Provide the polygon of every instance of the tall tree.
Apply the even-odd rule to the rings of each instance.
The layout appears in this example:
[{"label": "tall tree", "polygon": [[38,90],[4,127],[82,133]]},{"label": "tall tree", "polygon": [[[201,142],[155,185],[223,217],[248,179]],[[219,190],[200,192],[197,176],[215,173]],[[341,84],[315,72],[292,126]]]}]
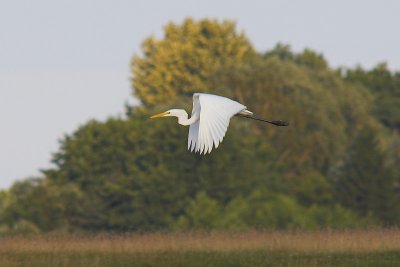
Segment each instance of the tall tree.
[{"label": "tall tree", "polygon": [[254,49],[243,33],[238,33],[235,28],[235,23],[228,21],[218,22],[217,20],[205,19],[197,21],[188,18],[180,25],[171,22],[165,27],[164,39],[158,39],[151,37],[145,40],[143,44],[143,54],[134,56],[132,63],[132,81],[134,89],[134,95],[140,99],[144,106],[153,106],[159,103],[173,100],[178,96],[195,92],[208,92],[210,88],[207,83],[209,76],[223,65],[236,64],[255,54]]},{"label": "tall tree", "polygon": [[380,148],[376,135],[376,131],[372,128],[363,128],[358,134],[349,148],[346,154],[342,164],[339,168],[336,183],[337,195],[338,199],[345,207],[349,207],[356,211],[360,214],[366,216],[370,214],[381,220],[384,224],[393,224],[399,222],[400,216],[398,205],[398,198],[395,191],[395,181],[393,171],[388,164],[386,155]]}]

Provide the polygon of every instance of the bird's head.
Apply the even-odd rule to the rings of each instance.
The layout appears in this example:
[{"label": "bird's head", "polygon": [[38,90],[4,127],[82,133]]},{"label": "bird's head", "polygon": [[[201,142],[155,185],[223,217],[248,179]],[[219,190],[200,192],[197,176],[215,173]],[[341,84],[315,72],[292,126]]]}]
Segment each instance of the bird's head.
[{"label": "bird's head", "polygon": [[170,117],[172,116],[179,117],[185,114],[186,114],[187,117],[187,112],[181,109],[171,109],[164,112],[151,116],[150,118],[155,118]]}]

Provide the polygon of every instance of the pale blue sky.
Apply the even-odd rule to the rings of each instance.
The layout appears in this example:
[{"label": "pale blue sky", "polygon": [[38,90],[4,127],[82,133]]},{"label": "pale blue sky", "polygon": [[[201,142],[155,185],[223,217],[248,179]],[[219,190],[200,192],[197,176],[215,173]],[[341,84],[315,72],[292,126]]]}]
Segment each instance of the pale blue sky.
[{"label": "pale blue sky", "polygon": [[359,1],[355,0],[317,1],[262,1],[248,0],[244,1],[214,0],[199,1],[181,0],[158,1],[53,0],[22,1],[18,0],[0,0],[0,188],[7,188],[15,180],[39,174],[39,169],[49,167],[50,154],[58,150],[58,141],[65,133],[71,133],[80,125],[92,118],[103,120],[108,117],[123,114],[124,102],[134,103],[128,78],[130,74],[129,64],[132,55],[140,51],[140,44],[145,37],[152,35],[161,36],[163,25],[170,21],[181,22],[184,17],[229,19],[237,21],[238,29],[243,30],[259,52],[271,49],[278,42],[290,44],[296,52],[308,47],[323,53],[331,65],[352,67],[358,64],[369,68],[382,61],[388,62],[390,68],[400,70],[400,1]]}]

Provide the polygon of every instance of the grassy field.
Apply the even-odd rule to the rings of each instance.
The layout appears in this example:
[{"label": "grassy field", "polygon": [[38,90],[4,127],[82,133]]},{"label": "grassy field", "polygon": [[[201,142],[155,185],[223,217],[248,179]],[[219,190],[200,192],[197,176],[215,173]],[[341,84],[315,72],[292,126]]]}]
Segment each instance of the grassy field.
[{"label": "grassy field", "polygon": [[17,237],[4,237],[0,239],[0,267],[15,266],[72,266],[76,267],[105,266],[207,266],[328,266],[400,266],[400,229],[391,230],[368,230],[301,232],[263,232],[259,231],[238,233],[161,233],[117,236],[113,235],[103,235],[92,237],[56,236],[40,236],[27,238]]}]

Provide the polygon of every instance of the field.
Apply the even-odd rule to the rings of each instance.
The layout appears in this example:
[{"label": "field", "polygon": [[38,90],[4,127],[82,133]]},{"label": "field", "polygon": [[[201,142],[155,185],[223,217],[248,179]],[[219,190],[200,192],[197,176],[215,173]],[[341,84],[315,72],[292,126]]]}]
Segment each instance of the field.
[{"label": "field", "polygon": [[164,233],[120,235],[102,235],[87,237],[52,235],[47,236],[25,237],[4,237],[0,239],[0,267],[17,266],[39,266],[43,267],[60,266],[88,267],[93,266],[200,266],[330,266],[400,266],[400,229],[384,230],[372,229],[368,230],[336,231],[326,230],[314,232],[295,231],[291,232],[278,232],[258,231],[235,233],[222,232],[202,233]]}]

